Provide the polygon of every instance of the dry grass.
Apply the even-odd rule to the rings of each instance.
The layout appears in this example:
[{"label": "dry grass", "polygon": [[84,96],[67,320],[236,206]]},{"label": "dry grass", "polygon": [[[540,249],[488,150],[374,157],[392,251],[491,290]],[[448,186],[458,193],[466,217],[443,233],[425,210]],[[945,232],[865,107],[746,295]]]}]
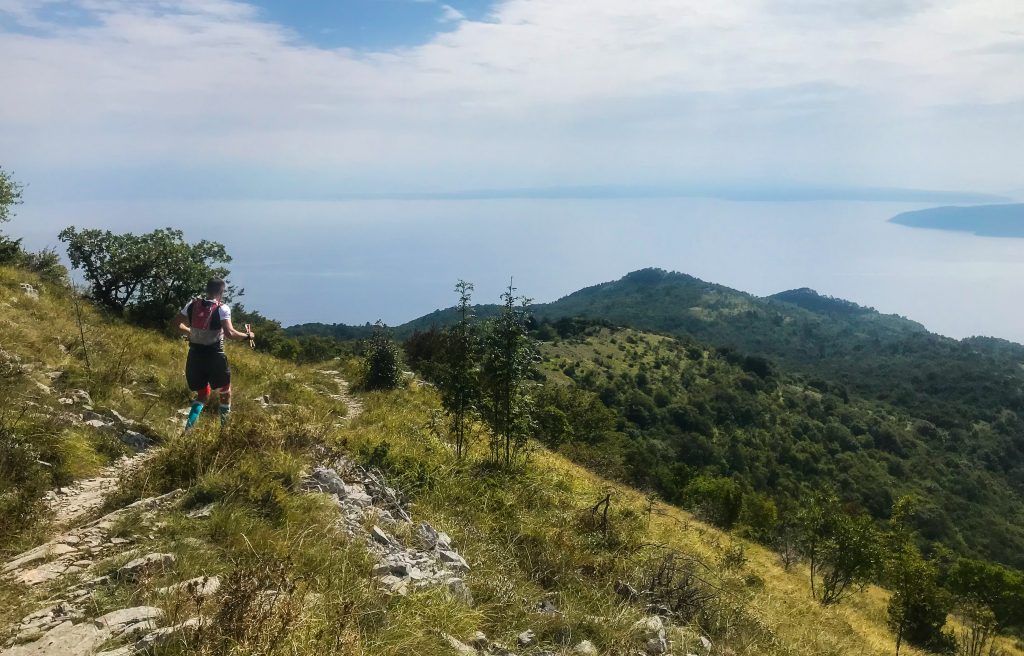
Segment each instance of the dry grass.
[{"label": "dry grass", "polygon": [[[519,631],[534,629],[544,648],[563,654],[582,639],[592,640],[606,654],[621,654],[635,646],[632,624],[646,613],[642,603],[627,602],[614,591],[620,578],[639,588],[674,554],[676,593],[694,599],[686,618],[673,629],[674,653],[698,653],[696,639],[707,634],[722,653],[770,655],[889,655],[895,644],[884,623],[886,592],[873,587],[838,606],[823,608],[811,599],[805,569],[783,570],[774,553],[705,525],[677,507],[653,504],[637,491],[603,480],[556,454],[537,448],[521,472],[500,472],[473,458],[461,463],[429,426],[438,401],[431,388],[418,387],[364,396],[365,412],[355,421],[343,422],[344,409],[320,392],[335,392],[330,379],[309,368],[297,367],[232,345],[230,355],[237,383],[233,424],[223,433],[208,416],[190,436],[182,436],[176,411],[189,400],[180,375],[185,349],[180,342],[114,322],[84,306],[86,344],[83,350],[69,297],[58,289],[46,289],[38,302],[22,297],[17,282],[39,282],[19,271],[0,268],[0,348],[36,364],[26,380],[54,386],[52,398],[23,384],[31,401],[50,406],[61,392],[78,386],[89,390],[95,403],[140,421],[164,444],[157,456],[126,484],[111,506],[180,486],[188,489],[181,506],[156,518],[140,538],[139,548],[176,554],[175,566],[144,581],[118,583],[97,596],[90,614],[141,602],[163,607],[172,623],[200,614],[216,619],[205,628],[157,650],[159,654],[449,655],[439,630],[467,639],[477,629],[512,647]],[[448,532],[473,569],[466,578],[477,602],[471,609],[436,589],[389,600],[373,584],[370,559],[359,544],[350,543],[335,525],[335,509],[300,491],[299,483],[320,445],[344,451],[366,464],[380,467],[411,498],[414,516]],[[85,476],[112,457],[106,446],[74,428],[67,431],[68,477]],[[203,603],[184,594],[158,595],[156,588],[210,573],[226,577],[222,594]],[[23,610],[25,592],[0,583],[0,607],[12,617]],[[188,519],[189,509],[215,503],[210,519]],[[264,394],[284,406],[263,411],[251,399]],[[608,519],[591,508],[610,494]],[[541,601],[553,603],[559,613],[537,613]],[[260,604],[268,589],[280,592],[270,606]],[[352,371],[351,361],[322,367]],[[64,373],[51,384],[45,372],[59,369]],[[476,456],[486,452],[484,444],[474,444]],[[1007,654],[1021,653],[1005,642]]]}]

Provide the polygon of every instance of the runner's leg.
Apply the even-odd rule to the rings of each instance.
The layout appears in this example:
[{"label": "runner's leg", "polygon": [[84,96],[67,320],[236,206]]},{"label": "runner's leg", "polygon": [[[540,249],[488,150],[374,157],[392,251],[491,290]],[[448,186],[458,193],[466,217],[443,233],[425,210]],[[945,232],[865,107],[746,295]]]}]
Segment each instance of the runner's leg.
[{"label": "runner's leg", "polygon": [[196,392],[196,397],[192,404],[185,426],[185,431],[191,430],[198,419],[209,397],[210,389],[207,379],[206,368],[202,360],[202,354],[190,348],[186,364],[186,381],[190,390]]},{"label": "runner's leg", "polygon": [[211,389],[209,385],[207,385],[196,392],[196,398],[193,402],[185,427],[186,431],[191,430],[198,419],[204,407],[208,400]]},{"label": "runner's leg", "polygon": [[210,374],[211,384],[218,390],[220,397],[220,405],[219,405],[221,425],[226,425],[231,408],[231,377],[226,354],[220,353],[216,359],[212,361]]},{"label": "runner's leg", "polygon": [[218,389],[220,397],[220,404],[219,406],[221,425],[226,425],[231,408],[231,389],[230,385],[228,385]]}]

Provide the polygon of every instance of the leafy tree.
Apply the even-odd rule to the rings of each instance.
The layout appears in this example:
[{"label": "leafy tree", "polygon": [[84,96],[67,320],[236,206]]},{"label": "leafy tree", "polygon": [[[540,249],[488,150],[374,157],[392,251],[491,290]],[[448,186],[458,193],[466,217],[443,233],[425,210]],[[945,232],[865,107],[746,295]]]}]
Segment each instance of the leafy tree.
[{"label": "leafy tree", "polygon": [[753,539],[766,543],[771,541],[777,532],[779,517],[778,509],[773,499],[764,494],[748,491],[743,495],[741,509],[736,522],[742,527],[745,535]]},{"label": "leafy tree", "polygon": [[401,362],[399,348],[389,336],[385,325],[378,320],[373,334],[368,343],[364,363],[364,373],[362,383],[362,388],[370,390],[389,390],[397,388],[401,381]]},{"label": "leafy tree", "polygon": [[59,239],[67,244],[68,255],[73,267],[82,270],[95,301],[116,312],[125,312],[141,323],[157,325],[166,321],[200,291],[211,276],[226,277],[229,271],[221,265],[232,261],[222,244],[206,240],[191,244],[186,242],[182,231],[170,228],[158,229],[140,236],[130,233],[118,234],[97,229],[79,230],[72,226],[61,231]]},{"label": "leafy tree", "polygon": [[[13,207],[22,203],[22,194],[23,186],[15,180],[11,174],[0,167],[0,224],[8,222],[13,214]],[[21,254],[21,239],[9,239],[0,232],[0,264],[16,262]]]},{"label": "leafy tree", "polygon": [[683,492],[684,503],[698,514],[703,519],[722,528],[730,528],[736,523],[741,511],[743,500],[743,492],[739,485],[730,478],[707,476],[698,476],[687,485]]},{"label": "leafy tree", "polygon": [[802,553],[810,565],[811,594],[823,605],[831,605],[837,603],[854,590],[867,584],[877,572],[881,555],[881,547],[877,530],[871,518],[864,514],[851,515],[843,511],[836,496],[830,493],[816,495],[800,513]]},{"label": "leafy tree", "polygon": [[1008,568],[997,564],[966,558],[960,558],[953,563],[944,574],[943,583],[957,597],[991,609],[1000,625],[1019,631],[1024,627],[1024,572]]},{"label": "leafy tree", "polygon": [[458,306],[459,321],[445,332],[444,372],[442,376],[441,400],[449,418],[450,433],[454,439],[457,457],[462,458],[468,451],[468,434],[473,418],[476,413],[479,396],[480,354],[479,338],[474,319],[473,309],[471,304],[473,285],[460,279],[454,287],[459,296]]},{"label": "leafy tree", "polygon": [[996,656],[997,652],[993,648],[993,641],[997,634],[998,624],[994,612],[983,604],[976,602],[967,602],[957,611],[964,626],[960,633],[959,646],[959,655],[964,656]]},{"label": "leafy tree", "polygon": [[0,223],[8,222],[13,214],[13,207],[22,203],[22,199],[23,185],[17,182],[13,177],[11,173],[6,171],[0,166]]},{"label": "leafy tree", "polygon": [[917,532],[910,526],[910,517],[914,509],[914,499],[906,496],[900,498],[895,505],[887,533],[888,551],[885,559],[884,580],[892,591],[887,610],[887,623],[896,636],[896,655],[898,656],[904,641],[916,646],[938,653],[950,653],[955,646],[955,637],[943,631],[947,615],[952,605],[951,595],[939,585],[936,565],[924,559],[917,545]]},{"label": "leafy tree", "polygon": [[536,349],[534,340],[529,336],[529,299],[515,295],[516,290],[511,284],[501,296],[503,305],[499,314],[488,323],[481,372],[483,398],[482,413],[495,433],[491,441],[491,456],[493,461],[505,466],[511,466],[522,452],[532,428],[532,400],[528,392],[527,385],[532,372]]}]

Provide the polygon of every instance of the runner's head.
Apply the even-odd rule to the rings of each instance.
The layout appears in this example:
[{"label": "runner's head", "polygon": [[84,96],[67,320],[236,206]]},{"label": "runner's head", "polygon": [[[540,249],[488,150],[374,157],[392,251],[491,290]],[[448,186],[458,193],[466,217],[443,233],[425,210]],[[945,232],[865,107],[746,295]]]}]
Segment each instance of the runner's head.
[{"label": "runner's head", "polygon": [[225,291],[226,284],[223,278],[215,277],[211,277],[207,283],[206,290],[206,297],[212,299],[220,299]]}]

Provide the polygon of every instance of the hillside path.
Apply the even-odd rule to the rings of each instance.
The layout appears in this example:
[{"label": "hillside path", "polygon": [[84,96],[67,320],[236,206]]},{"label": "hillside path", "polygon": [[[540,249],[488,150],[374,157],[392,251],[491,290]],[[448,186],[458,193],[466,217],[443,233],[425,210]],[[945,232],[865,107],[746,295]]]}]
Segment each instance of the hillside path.
[{"label": "hillside path", "polygon": [[[155,513],[174,504],[183,492],[179,490],[157,497],[144,499],[95,519],[91,519],[126,474],[141,467],[159,451],[146,437],[130,429],[136,424],[114,413],[110,417],[91,412],[81,419],[97,430],[116,432],[135,452],[100,471],[97,475],[48,492],[44,500],[52,515],[52,539],[0,564],[0,575],[18,582],[42,606],[11,627],[7,636],[0,634],[0,656],[125,656],[136,651],[130,647],[101,653],[102,646],[114,639],[156,631],[167,633],[172,627],[157,629],[162,613],[159,608],[141,607],[121,609],[94,620],[88,620],[86,610],[93,592],[109,583],[110,577],[98,577],[91,573],[100,562],[129,551],[141,556],[121,568],[160,569],[174,560],[171,554],[145,554],[145,542],[156,521]],[[347,413],[343,421],[347,423],[363,412],[362,402],[350,393],[349,384],[338,371],[320,370],[322,374],[337,385],[337,394],[323,389],[317,392],[346,405]],[[118,526],[130,518],[136,523],[133,535],[115,536]],[[57,584],[67,578],[69,587],[53,596]],[[177,416],[167,420],[179,425],[184,418]]]}]

